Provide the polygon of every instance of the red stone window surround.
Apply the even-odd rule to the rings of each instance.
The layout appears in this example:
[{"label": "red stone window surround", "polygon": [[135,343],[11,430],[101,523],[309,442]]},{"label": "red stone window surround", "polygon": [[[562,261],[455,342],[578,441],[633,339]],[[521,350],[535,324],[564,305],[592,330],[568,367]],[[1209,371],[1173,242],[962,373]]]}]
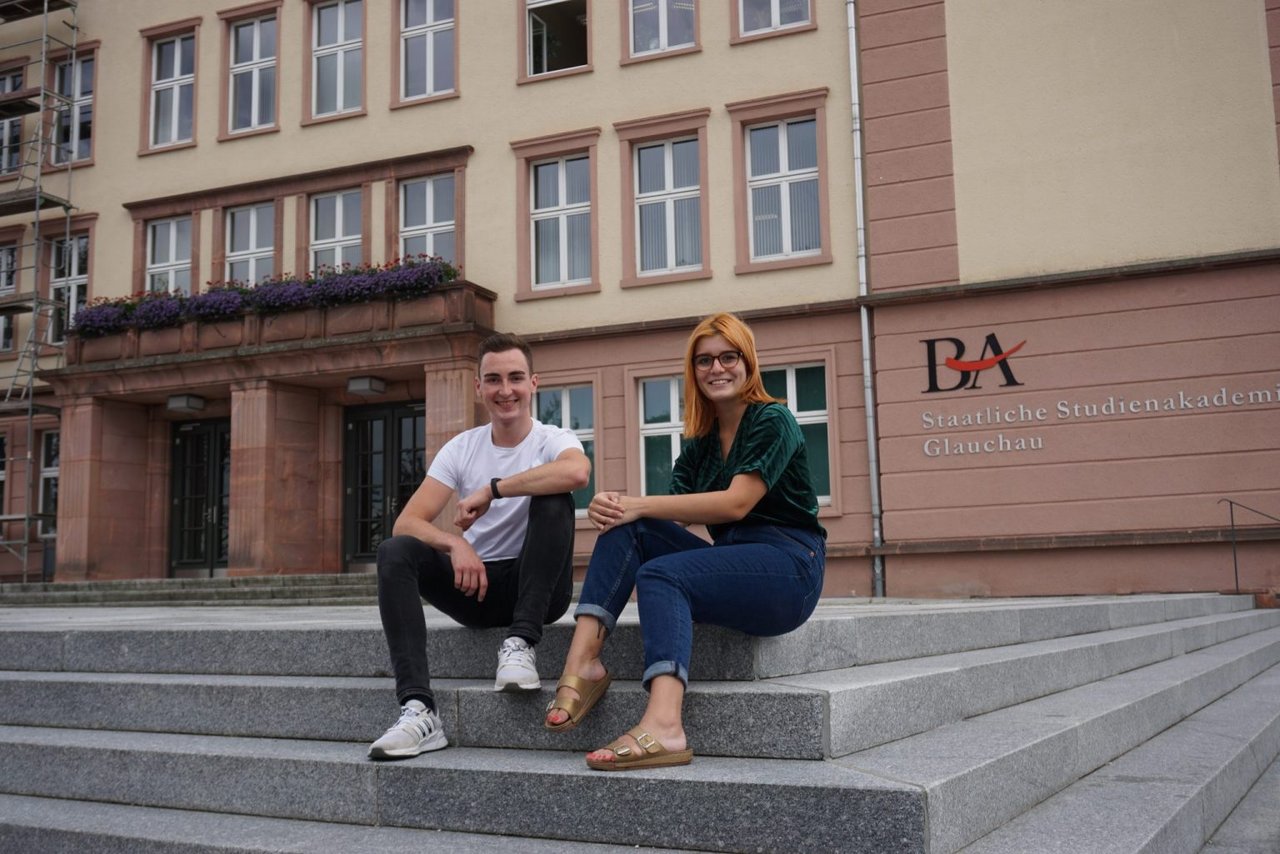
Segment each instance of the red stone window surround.
[{"label": "red stone window surround", "polygon": [[[93,60],[93,89],[92,106],[93,114],[92,123],[100,127],[91,129],[89,155],[81,159],[73,159],[70,164],[72,168],[81,168],[93,165],[96,152],[94,139],[97,135],[94,131],[100,128],[101,119],[97,95],[102,78],[102,71],[97,60],[98,49],[101,45],[101,40],[93,40],[77,44],[74,55],[77,62]],[[51,91],[57,91],[57,73],[59,64],[67,61],[72,55],[71,50],[62,50],[48,54],[46,65],[46,77],[45,86]],[[59,171],[67,168],[67,162],[56,163],[52,161],[53,153],[45,157],[43,172]],[[56,113],[45,117],[52,134],[51,141],[56,141],[56,129],[57,123]],[[78,121],[73,112],[79,108],[73,108],[72,121]]]},{"label": "red stone window surround", "polygon": [[586,43],[585,48],[586,60],[585,64],[559,70],[535,74],[530,74],[531,35],[528,24],[531,0],[520,0],[516,3],[518,44],[517,59],[518,69],[516,81],[517,85],[593,72],[592,51],[592,29],[591,0],[584,2],[586,21]]},{"label": "red stone window surround", "polygon": [[465,157],[453,163],[424,163],[415,168],[399,169],[394,176],[385,180],[384,201],[385,228],[384,259],[400,258],[401,202],[401,183],[405,181],[445,173],[452,172],[454,180],[454,221],[455,245],[453,265],[461,271],[465,269]]},{"label": "red stone window surround", "polygon": [[638,55],[633,55],[633,5],[640,3],[652,3],[657,8],[664,0],[619,0],[620,42],[620,65],[627,65],[668,58],[701,51],[700,26],[701,3],[696,0],[689,0],[693,7],[693,40],[691,44],[648,52]]},{"label": "red stone window surround", "polygon": [[[311,194],[299,194],[296,198],[296,211],[295,256],[293,269],[300,274],[314,272],[310,261],[312,212],[315,198],[328,193],[315,193]],[[372,181],[367,181],[361,184],[344,187],[330,192],[341,192],[359,189],[361,196],[360,236],[361,256],[364,262],[368,263],[371,257],[371,243],[370,226],[372,222],[372,204],[371,195]]]},{"label": "red stone window surround", "polygon": [[191,292],[196,294],[200,289],[199,273],[201,260],[200,243],[201,210],[187,209],[172,212],[168,215],[152,217],[147,219],[135,218],[133,222],[132,279],[132,292],[137,293],[147,290],[147,269],[148,265],[147,252],[147,227],[152,221],[187,216],[191,221],[191,239],[189,264],[191,272]]},{"label": "red stone window surround", "polygon": [[[24,224],[0,228],[0,248],[13,249],[12,267],[5,273],[13,278],[13,288],[0,290],[0,297],[15,293],[21,293],[32,288],[31,282],[22,282],[24,239],[27,228]],[[2,320],[8,323],[11,333],[11,343],[8,349],[0,349],[0,361],[11,361],[17,358],[21,349],[21,339],[19,333],[21,324],[18,318],[25,315],[10,315]]]},{"label": "red stone window surround", "polygon": [[[621,143],[621,175],[622,201],[621,218],[623,277],[620,284],[624,288],[712,278],[710,255],[710,205],[707,181],[708,163],[706,126],[711,109],[702,108],[654,117],[614,123],[614,129]],[[636,175],[635,151],[644,143],[695,136],[698,144],[700,190],[700,230],[702,265],[700,269],[676,271],[653,275],[639,275],[637,262]]]},{"label": "red stone window surround", "polygon": [[729,0],[731,10],[730,27],[730,44],[735,45],[801,33],[816,30],[818,26],[817,21],[818,7],[824,0],[809,0],[809,19],[807,23],[799,24],[744,34],[742,32],[741,7],[743,0]]},{"label": "red stone window surround", "polygon": [[[267,0],[219,12],[218,17],[222,24],[220,61],[218,70],[220,115],[218,141],[222,142],[261,134],[278,132],[280,128],[280,105],[281,77],[280,57],[281,9],[284,0]],[[275,16],[275,99],[273,108],[274,122],[267,126],[232,132],[230,117],[231,103],[230,82],[233,32],[236,25],[251,19],[268,17]]]},{"label": "red stone window surround", "polygon": [[[827,86],[803,91],[731,103],[726,106],[732,120],[735,228],[735,273],[743,274],[832,263],[828,178],[825,103],[829,91]],[[801,116],[812,116],[815,120],[817,155],[819,231],[821,248],[818,253],[773,259],[753,260],[750,254],[749,209],[747,193],[746,132],[751,125],[772,121],[780,121]]]},{"label": "red stone window surround", "polygon": [[[51,297],[51,285],[53,269],[52,258],[54,242],[68,237],[67,222],[62,216],[41,219],[41,245],[32,250],[45,253],[44,262],[37,265],[38,269],[37,289],[40,295],[47,299]],[[88,251],[86,268],[81,272],[85,279],[84,303],[88,304],[93,298],[95,239],[94,234],[98,213],[89,213],[73,216],[70,221],[69,236],[72,241],[83,236],[88,236]],[[38,341],[47,342],[51,330],[48,318],[42,318],[38,321],[37,332]]]},{"label": "red stone window surround", "polygon": [[[317,116],[315,112],[314,72],[315,60],[315,27],[318,8],[336,3],[342,4],[343,0],[306,0],[307,5],[304,30],[303,54],[306,58],[303,71],[302,100],[302,126],[326,123],[367,115],[367,77],[369,46],[367,36],[367,6],[377,0],[363,0],[360,7],[361,11],[360,40],[361,62],[359,107],[343,111],[339,105],[338,111]],[[340,68],[339,79],[343,76]],[[341,15],[341,4],[338,9]]]},{"label": "red stone window surround", "polygon": [[234,207],[270,203],[274,205],[272,260],[274,275],[278,276],[287,271],[282,269],[283,255],[284,213],[283,197],[258,196],[232,205],[224,205],[211,210],[213,231],[211,243],[212,269],[211,281],[219,282],[227,280],[227,215]]},{"label": "red stone window surround", "polygon": [[461,94],[460,89],[460,63],[459,58],[461,3],[454,2],[452,26],[453,60],[453,85],[449,90],[405,99],[403,83],[405,47],[403,36],[404,8],[405,0],[395,0],[396,6],[395,13],[390,17],[391,25],[390,45],[394,46],[390,80],[391,89],[390,110],[459,98]]},{"label": "red stone window surround", "polygon": [[[18,164],[22,163],[23,145],[26,139],[27,127],[24,117],[20,116],[0,122],[0,134],[13,126],[17,127],[17,139],[18,143],[16,147],[8,145],[8,140],[0,136],[0,144],[4,146],[0,151],[0,158],[5,158],[3,162],[8,163],[8,158],[16,155]],[[21,89],[33,88],[28,78],[32,68],[29,64],[31,60],[30,56],[12,56],[0,63],[0,76],[6,77],[21,71],[22,77]],[[16,180],[21,173],[21,168],[14,168],[4,172],[0,167],[0,183]]]},{"label": "red stone window surround", "polygon": [[[222,281],[226,258],[225,209],[272,200],[277,202],[275,239],[277,270],[281,270],[282,200],[289,196],[304,197],[356,187],[368,188],[378,181],[393,183],[403,178],[453,171],[457,177],[456,192],[462,194],[461,174],[473,149],[468,146],[355,165],[348,168],[285,176],[278,179],[222,187],[158,199],[146,199],[123,203],[134,221],[133,282],[140,283],[145,272],[145,223],[152,220],[189,215],[193,217],[192,268],[193,291],[201,280]],[[199,268],[198,218],[203,210],[213,217],[212,248],[207,269]],[[459,256],[461,252],[463,224],[460,200],[456,206]],[[362,233],[369,233],[371,218],[370,202],[365,205]],[[388,248],[394,244],[396,229],[389,228]],[[390,192],[389,207],[394,207],[394,192]],[[371,242],[365,242],[366,251],[371,250]],[[390,258],[395,254],[389,251],[385,257]],[[304,240],[298,243],[306,250]]]},{"label": "red stone window surround", "polygon": [[[601,128],[595,127],[570,132],[510,142],[516,155],[518,231],[517,238],[517,291],[514,299],[519,301],[600,291],[599,262],[599,224],[598,183],[596,150]],[[590,212],[591,272],[589,281],[570,285],[533,288],[533,197],[532,169],[540,161],[584,153],[588,161],[590,188]]]},{"label": "red stone window surround", "polygon": [[[138,156],[196,147],[198,126],[199,60],[199,29],[203,19],[198,16],[139,30],[143,40],[142,80],[140,90],[143,96],[139,115],[140,127]],[[179,38],[188,35],[194,36],[192,65],[195,73],[192,83],[191,122],[191,140],[159,145],[152,145],[151,124],[153,117],[153,95],[152,91],[156,45],[169,39]]]}]

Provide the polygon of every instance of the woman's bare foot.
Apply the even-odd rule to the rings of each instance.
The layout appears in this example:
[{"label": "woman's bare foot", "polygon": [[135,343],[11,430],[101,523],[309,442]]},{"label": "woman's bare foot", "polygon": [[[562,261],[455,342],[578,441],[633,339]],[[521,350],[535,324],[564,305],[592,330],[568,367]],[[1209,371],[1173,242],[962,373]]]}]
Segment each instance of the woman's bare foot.
[{"label": "woman's bare foot", "polygon": [[[565,672],[593,682],[603,679],[607,672],[601,660],[597,657],[575,667],[566,662]],[[552,708],[547,712],[545,720],[547,726],[559,727],[569,720],[570,716],[568,712],[561,708]],[[556,699],[575,700],[581,699],[579,692],[570,686],[559,686],[556,693]]]},{"label": "woman's bare foot", "polygon": [[[647,713],[642,718],[636,728],[649,733],[667,752],[677,752],[685,750],[688,746],[685,733],[680,722],[662,724],[653,716]],[[602,762],[612,762],[616,760],[615,752],[608,748],[600,748],[587,754],[586,758],[591,761]],[[643,749],[630,734],[624,734],[617,739],[634,750],[644,753]]]}]

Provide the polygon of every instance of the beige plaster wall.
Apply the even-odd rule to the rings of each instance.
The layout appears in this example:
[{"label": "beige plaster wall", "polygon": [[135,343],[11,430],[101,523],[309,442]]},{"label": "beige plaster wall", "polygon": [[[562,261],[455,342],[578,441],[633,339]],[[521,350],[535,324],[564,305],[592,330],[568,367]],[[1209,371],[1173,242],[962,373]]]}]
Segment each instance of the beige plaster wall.
[{"label": "beige plaster wall", "polygon": [[1259,0],[1073,0],[1069,3],[1016,0],[967,0],[945,4],[961,281],[971,282],[1277,246],[1280,241],[1280,182],[1264,6]]},{"label": "beige plaster wall", "polygon": [[[730,3],[700,3],[701,51],[686,55],[622,66],[623,4],[613,0],[591,2],[592,72],[518,85],[520,3],[458,3],[458,98],[391,110],[396,2],[365,2],[365,115],[303,127],[306,16],[310,6],[300,0],[285,0],[279,11],[280,40],[278,132],[218,142],[220,91],[226,73],[221,58],[224,25],[217,14],[243,4],[200,0],[168,5],[147,0],[82,0],[79,16],[82,41],[99,40],[94,164],[75,171],[71,194],[80,211],[97,212],[92,295],[113,296],[131,292],[132,223],[122,204],[452,147],[474,146],[466,174],[466,277],[499,293],[497,325],[527,333],[728,309],[747,309],[850,297],[856,293],[847,39],[843,9],[818,3],[816,30],[731,46]],[[827,100],[831,228],[836,263],[786,272],[734,276],[733,152],[727,103],[825,86],[831,89]],[[621,233],[620,147],[613,122],[709,107],[707,199],[712,229],[704,257],[714,275],[710,280],[622,290]],[[510,142],[593,127],[602,129],[598,144],[600,293],[514,302],[517,235],[516,160]],[[195,147],[139,156],[147,41],[138,30],[199,16]],[[212,216],[202,216],[199,282],[221,277],[212,267]],[[382,187],[373,193],[372,260],[383,260]],[[284,205],[284,269],[292,269],[295,215],[292,197]],[[38,22],[4,27],[5,42],[37,30]]]}]

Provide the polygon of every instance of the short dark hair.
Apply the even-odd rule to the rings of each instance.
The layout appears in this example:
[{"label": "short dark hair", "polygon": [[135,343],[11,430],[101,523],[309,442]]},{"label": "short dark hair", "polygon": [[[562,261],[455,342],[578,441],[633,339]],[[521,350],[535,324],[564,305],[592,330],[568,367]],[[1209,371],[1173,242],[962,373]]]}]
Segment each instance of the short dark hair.
[{"label": "short dark hair", "polygon": [[478,360],[482,362],[484,356],[489,353],[503,352],[514,349],[520,351],[525,357],[531,374],[533,369],[531,348],[524,340],[514,334],[504,333],[494,333],[480,343]]}]

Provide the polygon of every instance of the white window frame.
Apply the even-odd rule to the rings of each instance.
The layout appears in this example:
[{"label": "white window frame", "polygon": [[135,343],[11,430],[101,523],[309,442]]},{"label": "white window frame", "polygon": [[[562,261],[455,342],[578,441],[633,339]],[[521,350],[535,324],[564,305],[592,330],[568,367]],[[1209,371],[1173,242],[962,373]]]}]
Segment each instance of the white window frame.
[{"label": "white window frame", "polygon": [[[590,226],[592,186],[590,155],[586,152],[579,152],[558,157],[535,160],[530,163],[530,228],[531,274],[533,290],[588,284],[593,280],[591,271],[594,247],[590,245],[591,233]],[[552,219],[558,220],[559,280],[539,281],[537,224]],[[588,244],[586,248],[587,268],[585,275],[574,278],[569,278],[570,241],[568,224],[570,217],[586,215],[588,224]],[[567,163],[579,160],[584,161],[587,167],[588,189],[586,202],[566,203],[567,191]],[[557,204],[542,208],[537,207],[537,168],[557,163]]]},{"label": "white window frame", "polygon": [[[813,181],[821,193],[820,153],[815,151],[815,166],[792,170],[788,166],[788,125],[809,121],[814,122],[816,132],[821,127],[813,113],[785,119],[752,124],[744,126],[745,167],[746,171],[748,219],[747,223],[750,259],[756,261],[820,255],[824,249],[821,245],[822,229],[821,217],[823,213],[820,196],[818,207],[818,230],[819,246],[812,249],[792,251],[791,185]],[[779,209],[782,252],[765,255],[758,254],[756,244],[754,191],[770,186],[779,186]],[[777,130],[779,172],[752,176],[752,131],[774,126]],[[815,137],[815,149],[821,145]]]},{"label": "white window frame", "polygon": [[[57,536],[56,518],[60,460],[60,430],[49,430],[41,434],[40,443],[40,458],[39,507],[42,515],[46,512],[46,505],[50,490],[52,489],[54,506],[50,508],[56,520],[51,523],[41,519],[38,524],[38,536],[42,539],[49,539]],[[51,448],[57,448],[51,455]]]},{"label": "white window frame", "polygon": [[[154,41],[152,45],[151,62],[152,68],[151,83],[149,133],[150,145],[153,149],[192,142],[194,125],[195,35],[193,31]],[[166,91],[171,97],[171,110],[169,126],[163,135],[158,132],[157,121],[160,99]],[[172,44],[174,48],[174,73],[172,77],[161,78],[160,59],[161,46]],[[185,136],[181,135],[181,106],[184,88],[189,102],[190,123]],[[191,60],[191,72],[187,74],[182,73],[183,59],[189,53]]]},{"label": "white window frame", "polygon": [[[628,5],[629,12],[628,19],[629,31],[628,45],[631,57],[644,57],[694,46],[696,42],[696,0],[674,0],[675,5],[686,4],[693,10],[695,25],[689,41],[671,44],[669,12],[671,3],[667,0],[629,0]],[[639,50],[635,47],[637,13],[646,11],[645,6],[656,7],[658,15],[658,23],[659,45],[654,48]]]},{"label": "white window frame", "polygon": [[[547,56],[545,34],[547,25],[536,12],[537,9],[572,3],[582,2],[585,12],[589,17],[591,0],[525,0],[526,28],[526,75],[531,78],[568,71],[578,68],[585,68],[590,64],[589,60],[580,65],[554,69],[547,69]],[[535,71],[535,41],[539,28],[544,34],[540,55],[542,71]],[[588,31],[584,37],[589,41],[590,37],[588,20]]]},{"label": "white window frame", "polygon": [[[245,262],[249,263],[248,276],[243,281],[247,284],[254,284],[264,277],[276,274],[274,236],[276,224],[275,202],[268,201],[229,209],[225,212],[226,250],[226,259],[224,271],[225,280],[229,282],[233,280],[231,272],[234,263]],[[248,212],[250,217],[248,233],[251,246],[247,248],[233,251],[234,230],[232,222],[233,214]],[[272,213],[272,243],[262,247],[256,243],[258,231],[258,216],[263,209],[270,209]],[[265,259],[271,263],[271,271],[265,274],[258,269],[260,264]]]},{"label": "white window frame", "polygon": [[[785,372],[786,379],[785,404],[795,418],[798,425],[822,424],[827,427],[828,446],[827,451],[828,466],[827,477],[829,487],[833,481],[831,466],[832,455],[830,446],[831,432],[829,386],[826,385],[830,366],[823,362],[803,362],[794,364],[761,366],[762,374],[781,371]],[[798,401],[796,370],[819,367],[823,370],[824,398],[827,408],[799,410]],[[833,502],[830,494],[817,494],[818,506],[829,506]]]},{"label": "white window frame", "polygon": [[[148,221],[147,223],[146,270],[146,290],[153,292],[182,293],[190,296],[192,290],[191,273],[192,217],[188,216]],[[168,258],[160,259],[155,258],[156,234],[161,228],[167,231]],[[187,257],[179,257],[178,250],[179,245],[178,236],[180,226],[184,221],[187,226]],[[184,288],[178,281],[179,273],[187,272],[187,282]],[[163,287],[157,287],[157,278],[163,279]]]},{"label": "white window frame", "polygon": [[[579,506],[579,496],[575,495],[575,512],[577,517],[584,518],[593,492],[596,450],[595,439],[595,415],[597,410],[594,397],[594,386],[590,383],[574,383],[566,385],[541,387],[536,391],[537,399],[544,395],[555,395],[559,396],[560,421],[551,425],[570,430],[583,443],[585,452],[592,465],[591,482],[581,491],[586,502]],[[591,413],[590,428],[574,427],[574,411],[572,405],[572,391],[585,389],[589,392]],[[540,415],[542,406],[536,405],[535,410]],[[587,443],[591,443],[591,451],[586,451]]]},{"label": "white window frame", "polygon": [[[280,81],[277,74],[276,41],[273,37],[264,41],[262,29],[265,23],[271,22],[278,32],[279,24],[276,15],[272,14],[229,22],[229,70],[227,96],[228,106],[227,128],[230,134],[243,133],[276,126],[275,96],[270,99],[270,120],[264,121],[259,118],[263,107],[262,80],[264,71],[271,71],[274,80],[273,92],[278,93]],[[236,127],[236,78],[244,74],[251,75],[250,98],[250,124]],[[253,27],[253,57],[238,63],[235,58],[237,29],[247,26]],[[271,55],[264,55],[264,47],[269,47]]]},{"label": "white window frame", "polygon": [[[12,243],[0,245],[0,296],[10,295],[16,292],[17,263],[17,244]],[[14,349],[14,334],[16,326],[12,315],[4,315],[0,320],[0,351],[8,352]]]},{"label": "white window frame", "polygon": [[[90,53],[84,56],[77,56],[57,63],[55,70],[55,90],[59,95],[54,112],[54,143],[50,149],[51,162],[57,166],[92,158],[93,116],[93,105],[95,89],[96,55]],[[85,107],[90,111],[88,151],[81,156],[80,149],[82,141],[80,116]],[[59,144],[59,127],[63,121],[70,120],[67,146]],[[65,73],[70,84],[70,92],[63,92],[61,85]],[[82,92],[87,75],[89,90],[87,94]]]},{"label": "white window frame", "polygon": [[[647,479],[647,438],[665,436],[669,437],[670,449],[670,462],[673,467],[682,449],[682,436],[684,427],[683,414],[683,377],[676,375],[645,377],[640,379],[637,386],[638,400],[639,440],[640,480],[641,494],[647,495],[649,486]],[[667,383],[672,419],[664,422],[645,423],[645,386],[650,383]]]},{"label": "white window frame", "polygon": [[[18,116],[0,122],[0,174],[11,174],[22,167],[22,144],[23,122],[22,117]],[[24,69],[18,68],[0,72],[0,94],[5,94],[23,89]]]},{"label": "white window frame", "polygon": [[[358,211],[362,209],[363,195],[361,188],[350,189],[314,195],[310,201],[310,242],[308,258],[311,272],[318,272],[322,265],[317,262],[317,254],[331,250],[334,254],[333,269],[342,269],[344,264],[358,266],[363,260],[362,214],[357,216],[355,233],[347,233],[346,198],[355,195]],[[321,239],[316,236],[319,222],[318,209],[320,203],[327,199],[334,199],[334,237]],[[355,248],[354,261],[346,260],[347,250]]]},{"label": "white window frame", "polygon": [[[436,39],[439,34],[447,32],[453,45],[452,51],[455,58],[457,46],[455,27],[456,8],[452,10],[451,17],[436,19],[436,0],[423,0],[426,16],[423,24],[408,25],[410,0],[401,0],[400,20],[401,24],[400,45],[400,93],[402,101],[410,102],[456,91],[455,67],[451,64],[449,86],[439,86],[436,77]],[[422,38],[422,49],[425,74],[425,91],[410,93],[407,89],[407,72],[412,40]]]},{"label": "white window frame", "polygon": [[[702,198],[701,153],[695,149],[695,160],[699,169],[696,183],[689,186],[674,187],[674,144],[691,142],[700,146],[700,140],[696,135],[633,144],[632,148],[635,220],[636,276],[642,277],[702,270],[704,261],[704,248],[702,244],[702,218],[704,214]],[[644,269],[645,259],[642,208],[659,203],[664,207],[666,253],[666,264],[661,268]],[[699,260],[694,264],[677,264],[676,253],[677,249],[675,208],[677,202],[696,198],[699,203],[698,215],[693,225],[698,245]],[[640,179],[641,151],[661,146],[664,151],[664,189],[642,194]]]},{"label": "white window frame", "polygon": [[7,488],[7,452],[8,438],[7,434],[0,434],[0,508],[7,510],[5,503]]},{"label": "white window frame", "polygon": [[[311,57],[312,85],[311,100],[312,116],[318,118],[357,112],[363,109],[363,0],[335,0],[335,2],[318,3],[312,7],[312,34]],[[321,111],[320,106],[320,62],[327,57],[334,57],[336,62],[335,89],[333,96],[334,109]],[[330,44],[321,45],[320,16],[325,9],[337,9],[337,28],[336,41]],[[352,95],[346,91],[346,66],[354,58],[359,72],[357,91]],[[360,34],[352,39],[347,32],[348,9],[353,6],[358,7],[355,12],[361,21]]]},{"label": "white window frame", "polygon": [[738,5],[738,9],[740,25],[740,35],[747,36],[784,30],[798,27],[807,26],[813,22],[813,13],[812,0],[802,0],[805,4],[807,12],[805,19],[785,24],[781,24],[781,7],[784,0],[769,0],[770,6],[770,24],[766,26],[747,30],[747,17],[746,0],[735,0]]},{"label": "white window frame", "polygon": [[[427,255],[442,257],[451,262],[455,260],[457,253],[456,205],[455,200],[456,177],[452,172],[443,174],[403,180],[400,184],[400,212],[399,253],[402,260],[419,253],[410,253],[406,247],[409,240],[424,237]],[[407,222],[408,201],[410,192],[416,192],[420,185],[425,195],[423,203],[425,221],[421,224]],[[447,220],[435,220],[437,195],[443,192],[448,197],[453,217]],[[451,235],[453,250],[447,255],[440,252],[436,241],[445,234]]]},{"label": "white window frame", "polygon": [[[52,300],[63,305],[54,307],[48,330],[48,343],[61,344],[65,339],[66,330],[72,326],[76,313],[87,303],[89,238],[88,234],[73,234],[70,239],[58,238],[50,241],[50,292]],[[57,276],[59,269],[57,258],[60,250],[66,251],[71,248],[68,243],[75,245],[75,251],[67,253],[66,276]],[[83,270],[79,248],[82,242],[85,246]]]}]

